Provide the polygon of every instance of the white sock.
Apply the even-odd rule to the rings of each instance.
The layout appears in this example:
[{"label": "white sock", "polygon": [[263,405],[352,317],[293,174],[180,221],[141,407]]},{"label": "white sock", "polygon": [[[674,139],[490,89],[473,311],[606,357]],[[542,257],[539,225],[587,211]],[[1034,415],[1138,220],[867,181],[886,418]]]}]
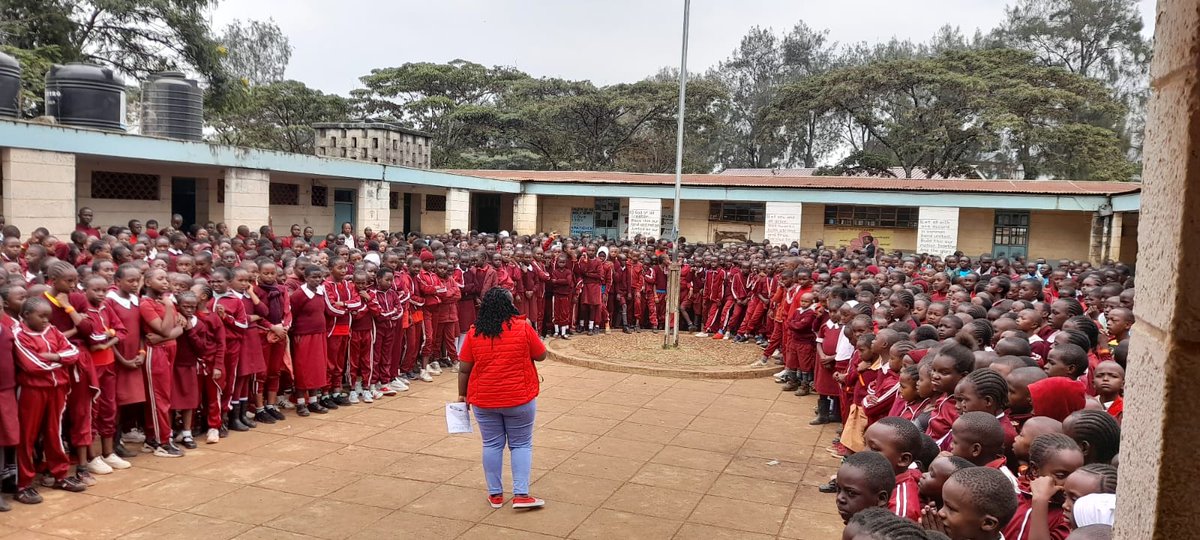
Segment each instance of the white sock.
[{"label": "white sock", "polygon": [[182,430],[181,432],[181,436],[186,438],[188,437],[192,437],[192,432],[189,430]]},{"label": "white sock", "polygon": [[588,325],[589,330],[595,329],[594,328],[595,323],[594,321],[590,321],[589,320]]},{"label": "white sock", "polygon": [[297,400],[297,405],[305,405],[305,398],[301,397],[298,397]]}]

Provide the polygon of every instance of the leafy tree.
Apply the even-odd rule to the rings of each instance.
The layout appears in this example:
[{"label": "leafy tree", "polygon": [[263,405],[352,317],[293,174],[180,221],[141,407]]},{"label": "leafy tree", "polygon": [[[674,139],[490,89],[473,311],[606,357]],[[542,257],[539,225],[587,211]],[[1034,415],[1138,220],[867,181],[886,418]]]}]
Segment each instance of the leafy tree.
[{"label": "leafy tree", "polygon": [[1119,127],[1123,146],[1134,160],[1140,157],[1146,100],[1148,96],[1148,74],[1151,45],[1143,35],[1144,24],[1135,0],[1017,0],[1014,5],[1008,6],[1004,23],[993,32],[993,38],[1005,46],[1031,51],[1041,65],[1060,67],[1076,74],[1101,80],[1111,89],[1129,111]]},{"label": "leafy tree", "polygon": [[287,37],[273,20],[263,21],[252,20],[244,22],[235,20],[225,28],[219,41],[225,54],[222,61],[229,75],[250,86],[267,84],[282,81],[291,56],[292,48]]},{"label": "leafy tree", "polygon": [[822,172],[845,173],[877,173],[893,165],[902,168],[908,178],[919,169],[928,175],[961,176],[988,162],[1011,171],[1022,171],[1027,179],[1045,176],[1076,179],[1127,180],[1133,168],[1120,151],[1113,120],[1125,114],[1122,105],[1114,100],[1109,90],[1097,81],[1058,68],[1039,65],[1030,53],[1008,49],[950,51],[934,58],[896,58],[840,68],[825,75],[786,87],[775,106],[777,115],[827,114],[845,117],[849,131],[860,130],[864,135],[849,157]]},{"label": "leafy tree", "polygon": [[325,94],[318,90],[309,88],[302,83],[288,80],[247,88],[236,102],[237,107],[210,120],[217,133],[212,139],[219,143],[299,153],[312,153],[314,149],[314,123],[344,120],[350,114],[351,108],[349,101],[341,96]]},{"label": "leafy tree", "polygon": [[816,32],[800,21],[790,32],[781,38],[767,29],[755,27],[745,36],[731,57],[709,71],[709,78],[725,86],[730,96],[727,118],[723,123],[722,163],[726,167],[784,167],[798,164],[812,168],[818,159],[832,149],[834,141],[825,118],[817,115],[790,117],[791,122],[784,123],[766,113],[780,86],[828,71],[833,63],[833,45],[828,42],[827,31]]},{"label": "leafy tree", "polygon": [[473,146],[474,140],[470,132],[472,127],[461,120],[462,109],[493,106],[497,98],[510,83],[529,78],[524,73],[512,68],[499,66],[490,68],[460,59],[444,64],[427,63],[407,63],[397,67],[375,69],[360,79],[365,88],[351,92],[358,109],[363,115],[392,119],[434,135],[435,141],[432,150],[431,160],[434,167],[455,166],[456,157]]}]

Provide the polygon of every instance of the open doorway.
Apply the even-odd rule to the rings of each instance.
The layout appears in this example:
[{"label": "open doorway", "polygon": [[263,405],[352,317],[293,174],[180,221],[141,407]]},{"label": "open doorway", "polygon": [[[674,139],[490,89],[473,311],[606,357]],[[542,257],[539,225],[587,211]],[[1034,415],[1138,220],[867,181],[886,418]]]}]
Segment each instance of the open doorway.
[{"label": "open doorway", "polygon": [[184,231],[189,231],[191,226],[196,223],[196,178],[173,177],[172,180],[171,210],[172,214],[178,214],[183,217],[183,222],[182,226]]}]

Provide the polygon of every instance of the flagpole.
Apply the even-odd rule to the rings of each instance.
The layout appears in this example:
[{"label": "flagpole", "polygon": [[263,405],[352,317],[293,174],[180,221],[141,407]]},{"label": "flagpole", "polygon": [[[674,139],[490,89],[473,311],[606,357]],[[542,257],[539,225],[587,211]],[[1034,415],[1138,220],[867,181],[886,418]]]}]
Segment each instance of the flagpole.
[{"label": "flagpole", "polygon": [[668,297],[667,301],[669,315],[664,323],[666,326],[664,347],[677,347],[679,342],[680,317],[679,317],[681,261],[679,255],[679,224],[681,220],[681,187],[687,71],[687,55],[690,13],[690,0],[684,0],[683,24],[679,78],[679,92],[677,116],[677,128],[674,203],[672,230],[672,262],[670,268]]}]

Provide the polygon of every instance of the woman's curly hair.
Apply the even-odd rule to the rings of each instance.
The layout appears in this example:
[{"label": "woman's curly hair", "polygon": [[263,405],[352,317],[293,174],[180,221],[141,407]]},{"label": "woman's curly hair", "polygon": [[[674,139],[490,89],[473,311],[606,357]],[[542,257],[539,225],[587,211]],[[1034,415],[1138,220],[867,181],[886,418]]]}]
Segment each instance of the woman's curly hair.
[{"label": "woman's curly hair", "polygon": [[519,313],[514,304],[512,294],[507,290],[501,287],[494,287],[485,293],[482,299],[474,326],[476,336],[483,336],[491,338],[497,338],[503,330],[503,325]]}]

